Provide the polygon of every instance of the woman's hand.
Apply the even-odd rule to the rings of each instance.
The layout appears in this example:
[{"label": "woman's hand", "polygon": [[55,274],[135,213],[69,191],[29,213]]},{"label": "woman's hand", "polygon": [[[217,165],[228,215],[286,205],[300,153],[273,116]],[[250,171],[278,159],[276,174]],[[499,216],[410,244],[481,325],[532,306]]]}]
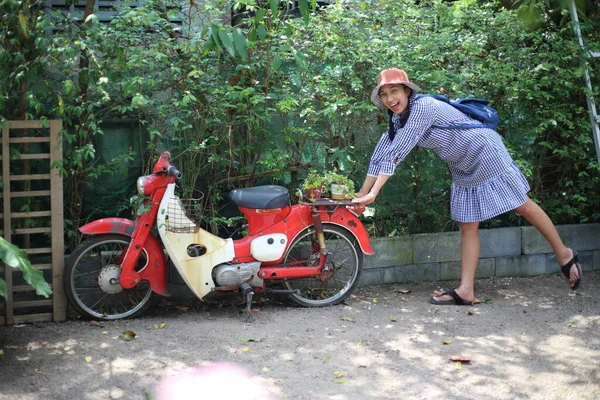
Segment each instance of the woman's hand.
[{"label": "woman's hand", "polygon": [[375,201],[376,197],[376,195],[371,192],[368,193],[364,195],[363,195],[359,191],[356,195],[357,197],[353,199],[352,198],[352,202],[361,204],[362,205],[366,205],[370,204]]}]

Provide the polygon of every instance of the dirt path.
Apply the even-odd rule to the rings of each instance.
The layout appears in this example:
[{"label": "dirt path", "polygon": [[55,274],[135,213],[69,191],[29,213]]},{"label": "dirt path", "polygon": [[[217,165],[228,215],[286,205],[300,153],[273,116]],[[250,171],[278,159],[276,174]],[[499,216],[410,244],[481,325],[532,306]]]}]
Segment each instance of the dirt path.
[{"label": "dirt path", "polygon": [[[473,307],[432,306],[427,301],[436,283],[361,288],[343,305],[317,309],[297,308],[274,301],[258,301],[259,315],[248,324],[240,306],[198,303],[156,307],[145,317],[126,321],[102,322],[99,327],[83,321],[0,327],[0,400],[55,399],[178,399],[295,399],[326,400],[373,399],[600,399],[600,271],[585,274],[584,295],[572,295],[561,276],[480,280],[476,287],[478,298],[489,301]],[[192,397],[170,391],[170,397],[156,391],[158,381],[163,388],[192,389]],[[470,363],[457,364],[448,359],[456,354],[470,359]],[[127,330],[137,333],[135,339],[128,342],[119,336]],[[210,365],[188,379],[183,374],[193,368]],[[239,368],[238,374],[227,368]]]}]

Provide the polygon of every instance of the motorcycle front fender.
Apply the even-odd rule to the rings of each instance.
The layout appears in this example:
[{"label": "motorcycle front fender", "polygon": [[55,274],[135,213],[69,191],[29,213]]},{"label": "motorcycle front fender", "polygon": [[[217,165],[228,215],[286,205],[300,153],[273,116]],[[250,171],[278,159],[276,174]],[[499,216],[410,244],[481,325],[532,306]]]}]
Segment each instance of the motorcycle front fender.
[{"label": "motorcycle front fender", "polygon": [[[147,280],[150,284],[151,288],[154,292],[163,296],[169,296],[167,288],[167,268],[166,259],[162,247],[156,237],[150,234],[148,237],[144,246],[148,253],[148,264],[139,274],[141,280]],[[88,235],[111,234],[121,234],[131,237],[133,233],[135,225],[134,221],[122,218],[106,218],[94,221],[83,226],[79,229],[82,233]]]}]

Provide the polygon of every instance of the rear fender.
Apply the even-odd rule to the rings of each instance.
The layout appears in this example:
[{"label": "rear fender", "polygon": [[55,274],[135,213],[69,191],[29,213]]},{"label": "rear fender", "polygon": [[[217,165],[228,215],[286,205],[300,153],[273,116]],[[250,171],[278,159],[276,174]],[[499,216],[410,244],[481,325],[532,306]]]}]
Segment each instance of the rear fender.
[{"label": "rear fender", "polygon": [[373,255],[374,253],[371,246],[368,234],[362,223],[356,215],[352,213],[345,207],[337,207],[333,213],[321,213],[321,218],[323,223],[329,223],[338,225],[350,231],[358,241],[363,253],[369,255]]},{"label": "rear fender", "polygon": [[[155,236],[149,234],[143,247],[148,251],[148,264],[139,274],[141,280],[147,280],[150,284],[151,288],[154,292],[164,296],[169,296],[167,288],[167,272],[166,259],[161,245]],[[110,234],[121,234],[131,237],[133,233],[135,225],[134,221],[128,219],[118,218],[106,218],[97,220],[83,226],[79,229],[82,233],[87,235]]]}]

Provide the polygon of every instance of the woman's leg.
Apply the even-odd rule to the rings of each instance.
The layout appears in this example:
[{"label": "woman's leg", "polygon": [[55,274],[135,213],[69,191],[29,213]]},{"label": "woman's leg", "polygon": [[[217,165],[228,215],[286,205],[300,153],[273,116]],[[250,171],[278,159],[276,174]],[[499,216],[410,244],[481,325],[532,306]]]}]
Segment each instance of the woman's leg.
[{"label": "woman's leg", "polygon": [[[525,218],[529,223],[535,227],[550,244],[556,256],[557,260],[561,266],[567,264],[573,257],[573,253],[572,249],[566,247],[562,241],[554,225],[548,216],[541,207],[528,198],[527,201],[521,206],[514,210]],[[572,287],[579,278],[577,267],[573,265],[570,270],[570,277],[569,282]]]},{"label": "woman's leg", "polygon": [[[480,239],[478,230],[479,222],[472,222],[470,223],[460,223],[461,231],[461,282],[459,287],[455,289],[456,293],[465,301],[474,301],[474,282],[475,274],[480,253]],[[450,300],[453,298],[448,295],[438,296],[441,292],[436,292],[436,296],[434,296],[434,300],[438,301],[443,300]]]}]

